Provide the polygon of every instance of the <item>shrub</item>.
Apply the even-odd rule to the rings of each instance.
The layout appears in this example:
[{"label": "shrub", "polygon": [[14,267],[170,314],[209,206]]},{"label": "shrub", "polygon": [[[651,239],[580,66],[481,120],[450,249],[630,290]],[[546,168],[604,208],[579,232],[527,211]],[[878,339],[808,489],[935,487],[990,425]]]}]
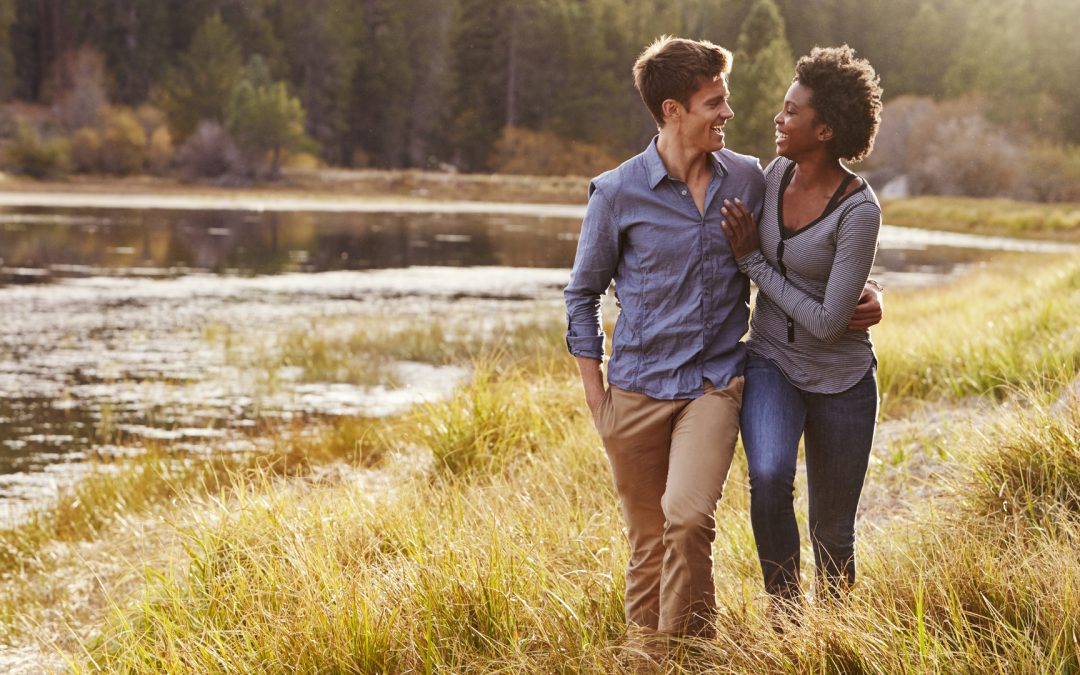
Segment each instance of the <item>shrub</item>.
[{"label": "shrub", "polygon": [[157,129],[167,126],[167,119],[163,111],[149,104],[141,104],[135,111],[135,116],[142,127],[149,140]]},{"label": "shrub", "polygon": [[229,174],[244,173],[244,168],[240,153],[232,137],[219,123],[203,120],[195,131],[185,142],[176,153],[176,161],[186,175],[190,178],[220,177]]},{"label": "shrub", "polygon": [[64,139],[59,137],[43,139],[34,127],[24,122],[19,122],[15,137],[5,148],[5,159],[11,170],[39,179],[54,178],[61,177],[70,170],[70,152],[69,143]]},{"label": "shrub", "polygon": [[985,101],[975,96],[937,104],[929,98],[902,96],[885,105],[882,125],[873,154],[863,166],[879,188],[895,177],[906,174],[911,195],[958,195],[976,197],[990,196],[1053,202],[1080,200],[1080,148],[1062,145],[1047,139],[1048,135],[1018,124],[1007,128],[993,123],[984,116]]},{"label": "shrub", "polygon": [[618,161],[599,146],[583,142],[566,139],[550,132],[508,126],[503,129],[493,151],[489,164],[496,173],[536,175],[568,175],[591,176],[617,166]]},{"label": "shrub", "polygon": [[146,161],[147,169],[152,173],[162,173],[168,168],[173,159],[174,149],[171,134],[166,126],[158,126],[149,137],[146,149]]},{"label": "shrub", "polygon": [[1072,146],[1061,146],[1043,142],[1035,142],[1029,147],[1026,165],[1027,188],[1036,200],[1052,202],[1080,201],[1080,147]]},{"label": "shrub", "polygon": [[863,170],[871,171],[887,180],[897,175],[908,173],[908,147],[912,129],[924,119],[937,106],[932,100],[924,97],[901,96],[886,103],[882,113],[882,123],[874,144],[873,152],[862,164]]},{"label": "shrub", "polygon": [[84,127],[75,132],[70,141],[70,156],[73,170],[80,172],[90,172],[98,170],[101,164],[101,153],[102,145],[100,135],[96,129]]},{"label": "shrub", "polygon": [[285,152],[283,160],[283,166],[290,169],[309,170],[317,169],[322,167],[323,163],[316,155],[306,152]]},{"label": "shrub", "polygon": [[909,137],[907,165],[912,194],[1026,197],[1022,163],[1024,158],[1023,143],[1015,141],[1004,129],[989,122],[979,113],[980,105],[978,99],[965,99],[938,105],[913,126]]},{"label": "shrub", "polygon": [[112,108],[105,114],[102,126],[101,168],[106,172],[125,175],[141,171],[145,160],[146,136],[134,113],[129,108]]}]

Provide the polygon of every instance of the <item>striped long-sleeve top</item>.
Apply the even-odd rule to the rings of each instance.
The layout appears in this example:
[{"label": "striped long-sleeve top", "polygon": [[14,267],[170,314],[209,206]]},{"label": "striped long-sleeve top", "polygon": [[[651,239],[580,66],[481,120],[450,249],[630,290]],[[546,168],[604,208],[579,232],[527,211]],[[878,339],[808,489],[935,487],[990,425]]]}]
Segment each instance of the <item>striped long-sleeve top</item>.
[{"label": "striped long-sleeve top", "polygon": [[846,329],[874,262],[882,212],[874,191],[865,182],[812,223],[792,233],[781,225],[783,189],[794,163],[781,156],[767,168],[764,202],[759,220],[760,249],[738,260],[739,268],[760,287],[751,320],[748,350],[775,363],[793,384],[806,391],[821,393],[839,393],[851,387],[864,376],[874,358],[869,330],[853,331]]}]

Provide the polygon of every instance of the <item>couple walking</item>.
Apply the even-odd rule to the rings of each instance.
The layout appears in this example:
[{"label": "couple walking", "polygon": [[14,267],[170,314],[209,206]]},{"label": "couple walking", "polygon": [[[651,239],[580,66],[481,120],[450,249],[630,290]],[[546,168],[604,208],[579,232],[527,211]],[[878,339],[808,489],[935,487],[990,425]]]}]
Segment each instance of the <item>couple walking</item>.
[{"label": "couple walking", "polygon": [[[836,592],[855,582],[854,524],[877,416],[876,364],[867,328],[881,319],[880,303],[869,281],[882,214],[873,190],[840,162],[860,159],[870,151],[880,118],[881,92],[874,70],[847,47],[816,49],[801,59],[775,122],[777,157],[763,172],[757,160],[725,149],[724,126],[734,115],[729,102],[730,52],[711,43],[664,36],[645,49],[633,67],[635,85],[660,130],[645,151],[593,180],[571,279],[565,291],[568,316],[567,346],[579,363],[587,403],[607,451],[631,547],[624,595],[628,624],[673,635],[709,636],[715,611],[711,548],[715,535],[715,512],[741,430],[749,468],[752,525],[766,589],[779,607],[795,606],[800,598],[799,535],[792,503],[799,437],[805,437],[810,532],[820,593]],[[614,279],[620,303],[605,387],[601,369],[604,343],[599,300]],[[749,309],[750,278],[760,288],[752,321]]]}]

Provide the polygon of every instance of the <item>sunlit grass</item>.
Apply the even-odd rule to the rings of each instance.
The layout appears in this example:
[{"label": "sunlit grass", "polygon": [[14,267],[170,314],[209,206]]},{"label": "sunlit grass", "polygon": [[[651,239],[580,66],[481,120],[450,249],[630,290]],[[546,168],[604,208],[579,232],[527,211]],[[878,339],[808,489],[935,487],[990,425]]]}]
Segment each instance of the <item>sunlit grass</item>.
[{"label": "sunlit grass", "polygon": [[[189,572],[153,577],[144,601],[114,614],[102,638],[91,645],[86,668],[110,671],[203,672],[217,671],[478,672],[641,672],[641,654],[622,639],[621,574],[626,555],[617,507],[602,452],[588,421],[564,391],[573,382],[555,378],[522,392],[524,410],[533,405],[553,409],[553,424],[534,428],[540,449],[515,436],[502,463],[463,473],[446,463],[404,474],[376,494],[365,483],[311,489],[264,481],[246,485],[205,525],[187,530]],[[716,641],[677,646],[668,667],[681,672],[984,672],[1002,666],[1009,672],[1068,672],[1080,666],[1078,602],[1080,598],[1080,522],[1061,488],[1080,467],[1074,447],[1041,444],[1048,426],[1056,438],[1076,438],[1077,410],[1063,417],[1021,416],[958,449],[958,464],[942,476],[949,493],[918,527],[881,533],[863,542],[859,585],[846,602],[809,607],[802,624],[775,635],[765,615],[745,510],[745,485],[737,475],[720,510],[716,558],[720,632]],[[1048,506],[1035,521],[1026,513],[985,509],[1003,490],[992,484],[1003,476],[1010,495],[1039,483],[1038,499]],[[504,418],[430,420],[496,434]],[[1003,452],[1023,471],[997,471]],[[1057,457],[1054,463],[1027,461],[1034,450]]]},{"label": "sunlit grass", "polygon": [[447,320],[416,322],[403,325],[392,318],[365,317],[361,320],[339,319],[283,332],[269,344],[263,344],[252,336],[239,336],[223,330],[206,331],[206,339],[226,349],[226,360],[232,365],[259,373],[263,382],[276,383],[281,376],[281,369],[294,368],[299,370],[299,380],[305,382],[340,382],[364,386],[400,386],[395,366],[403,362],[415,362],[433,365],[469,365],[476,362],[500,365],[526,360],[547,362],[545,368],[565,368],[565,362],[551,345],[561,343],[564,330],[562,320],[525,318],[522,322],[495,325],[487,329]]},{"label": "sunlit grass", "polygon": [[909,227],[935,229],[969,233],[1017,237],[1062,239],[1074,241],[1080,240],[1080,204],[1053,204],[1018,202],[1006,199],[989,199],[954,197],[919,197],[888,200],[883,205],[884,219],[887,224]]},{"label": "sunlit grass", "polygon": [[[1080,259],[1015,258],[936,290],[887,294],[886,322],[874,330],[887,413],[893,417],[918,410],[917,421],[939,405],[965,410],[969,398],[998,420],[991,426],[960,423],[899,436],[889,447],[877,448],[871,479],[934,455],[933,496],[906,506],[902,520],[879,519],[859,540],[859,583],[844,603],[811,605],[801,623],[776,634],[767,616],[749,522],[745,460],[738,454],[718,512],[714,555],[719,615],[716,641],[678,644],[665,664],[652,663],[623,635],[622,588],[627,552],[606,458],[583,403],[573,361],[564,351],[559,322],[522,323],[519,334],[453,347],[440,344],[433,328],[355,327],[345,324],[323,348],[327,378],[357,350],[396,359],[468,365],[473,374],[452,396],[388,420],[335,420],[305,434],[302,423],[284,433],[273,458],[208,474],[179,472],[165,459],[166,468],[133,468],[95,477],[20,539],[8,537],[3,569],[18,574],[51,543],[105,538],[126,516],[155,506],[193,515],[173,520],[184,552],[170,564],[148,567],[140,594],[118,598],[99,634],[85,639],[75,657],[80,671],[131,672],[1077,672],[1080,668],[1080,445],[1080,402],[1068,396],[1051,405],[1078,371]],[[285,479],[345,461],[354,471],[338,481]],[[9,622],[33,594],[28,572],[25,591],[0,604],[0,621]],[[884,488],[909,501],[903,477],[891,477]],[[795,487],[800,515],[807,511],[802,478]],[[810,550],[803,549],[804,573],[810,580]]]},{"label": "sunlit grass", "polygon": [[1020,385],[1051,395],[1080,372],[1080,257],[1039,257],[1037,266],[1030,258],[1005,259],[980,271],[957,279],[940,288],[899,291],[886,293],[886,319],[871,331],[879,361],[879,380],[885,415],[896,416],[915,405],[987,395],[999,400]]},{"label": "sunlit grass", "polygon": [[[180,672],[194,666],[238,670],[393,672],[491,667],[510,661],[558,664],[587,645],[605,644],[621,630],[621,589],[612,572],[624,565],[619,520],[602,453],[564,378],[529,382],[505,373],[522,403],[511,417],[521,419],[542,407],[552,413],[549,426],[533,420],[531,436],[502,430],[506,418],[417,415],[417,438],[440,438],[439,434],[499,439],[503,459],[495,465],[489,444],[454,445],[478,451],[475,463],[442,461],[418,480],[404,478],[375,495],[365,483],[307,492],[262,481],[240,491],[217,526],[190,532],[191,571],[187,577],[159,579],[135,614],[117,615],[115,629],[93,652],[93,667]],[[493,382],[479,377],[465,389],[486,389]]]}]

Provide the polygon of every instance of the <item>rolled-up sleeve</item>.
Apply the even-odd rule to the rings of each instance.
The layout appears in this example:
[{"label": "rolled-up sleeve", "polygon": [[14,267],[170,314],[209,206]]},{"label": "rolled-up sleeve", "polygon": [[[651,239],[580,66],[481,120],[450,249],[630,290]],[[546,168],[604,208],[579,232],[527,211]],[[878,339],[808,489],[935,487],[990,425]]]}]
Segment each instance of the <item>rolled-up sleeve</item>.
[{"label": "rolled-up sleeve", "polygon": [[601,319],[600,298],[607,290],[615,274],[619,258],[619,232],[614,212],[609,198],[593,184],[590,188],[590,195],[582,227],[570,280],[564,291],[568,325],[566,339],[568,351],[574,355],[603,361],[604,334]]}]

